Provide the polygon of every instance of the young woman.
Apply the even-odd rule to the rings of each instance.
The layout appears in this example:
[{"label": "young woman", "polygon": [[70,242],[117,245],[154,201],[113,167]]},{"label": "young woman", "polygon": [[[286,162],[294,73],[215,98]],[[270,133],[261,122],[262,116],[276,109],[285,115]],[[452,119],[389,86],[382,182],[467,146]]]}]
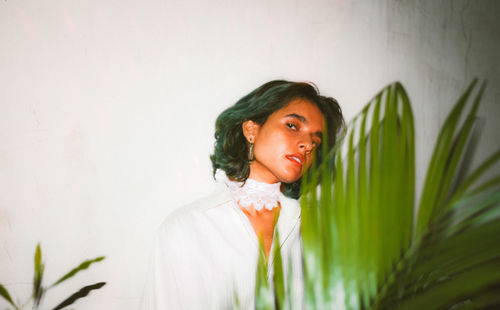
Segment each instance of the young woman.
[{"label": "young woman", "polygon": [[[233,309],[236,301],[241,309],[254,309],[255,274],[259,255],[264,255],[271,273],[273,261],[272,250],[279,245],[282,256],[285,274],[292,273],[291,289],[297,304],[302,304],[302,268],[300,226],[300,208],[297,200],[300,195],[300,183],[303,171],[309,167],[314,156],[321,163],[321,145],[333,146],[344,122],[340,107],[334,99],[322,96],[311,84],[277,80],[266,83],[242,98],[234,105],[223,112],[216,120],[215,151],[211,157],[217,186],[214,193],[172,213],[161,226],[156,242],[152,267],[143,300],[143,309]],[[329,141],[323,141],[323,132],[326,126]],[[274,242],[275,233],[279,234],[280,245]]]}]

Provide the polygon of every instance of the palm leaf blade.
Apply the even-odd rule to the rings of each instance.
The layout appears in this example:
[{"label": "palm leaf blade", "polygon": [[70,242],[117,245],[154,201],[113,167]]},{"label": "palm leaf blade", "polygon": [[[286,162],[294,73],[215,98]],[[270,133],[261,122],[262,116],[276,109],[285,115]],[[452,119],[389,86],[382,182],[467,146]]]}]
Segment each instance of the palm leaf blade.
[{"label": "palm leaf blade", "polygon": [[[484,91],[485,86],[484,83],[475,100],[473,106],[467,117],[454,142],[453,152],[450,153],[446,169],[446,173],[444,177],[436,203],[437,206],[444,206],[445,199],[449,196],[449,192],[450,186],[452,181],[455,176],[456,169],[459,161],[462,156],[465,145],[469,138],[472,127],[481,98]],[[436,212],[441,211],[437,208],[433,210]]]},{"label": "palm leaf blade", "polygon": [[446,119],[440,131],[428,169],[428,172],[424,183],[424,187],[420,202],[416,230],[416,236],[419,237],[423,234],[426,227],[430,220],[436,205],[436,197],[441,186],[442,180],[444,174],[446,162],[449,157],[449,153],[451,148],[456,127],[463,109],[477,81],[478,80],[474,80],[456,104]]},{"label": "palm leaf blade", "polygon": [[42,254],[40,244],[37,244],[34,257],[34,269],[33,292],[33,296],[35,305],[38,306],[40,303],[43,296],[44,290],[43,286],[42,288],[42,283],[44,271],[44,265],[42,262]]},{"label": "palm leaf blade", "polygon": [[88,268],[92,264],[103,260],[106,258],[103,256],[93,259],[84,261],[78,266],[63,276],[53,284],[52,283],[51,287],[55,286],[68,279],[72,277],[77,273]]},{"label": "palm leaf blade", "polygon": [[99,289],[105,285],[107,283],[103,282],[100,282],[95,284],[83,287],[77,292],[73,294],[58,305],[54,308],[53,309],[53,310],[57,310],[62,309],[72,304],[77,300],[81,298],[85,297],[93,290]]},{"label": "palm leaf blade", "polygon": [[13,301],[7,289],[1,284],[0,285],[0,296],[1,296],[8,302],[16,309],[17,309],[17,307]]}]

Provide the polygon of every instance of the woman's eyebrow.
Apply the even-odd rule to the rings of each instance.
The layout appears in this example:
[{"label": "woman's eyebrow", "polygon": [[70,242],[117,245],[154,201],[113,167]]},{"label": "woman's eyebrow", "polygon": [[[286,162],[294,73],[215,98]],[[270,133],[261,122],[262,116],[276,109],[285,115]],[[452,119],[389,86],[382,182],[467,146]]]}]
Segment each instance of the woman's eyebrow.
[{"label": "woman's eyebrow", "polygon": [[305,117],[301,115],[294,113],[290,113],[292,114],[287,114],[286,117],[290,117],[295,118],[303,122],[303,123],[307,123],[307,121]]}]

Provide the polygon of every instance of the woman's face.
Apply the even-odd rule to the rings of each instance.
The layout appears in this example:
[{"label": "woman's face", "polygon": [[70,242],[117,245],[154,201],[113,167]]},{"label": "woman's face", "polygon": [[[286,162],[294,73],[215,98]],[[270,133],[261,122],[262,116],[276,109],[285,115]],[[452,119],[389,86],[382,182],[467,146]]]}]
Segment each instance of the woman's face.
[{"label": "woman's face", "polygon": [[311,165],[313,149],[318,147],[321,142],[324,123],[324,116],[316,105],[305,99],[292,99],[289,104],[271,114],[262,126],[249,120],[242,125],[246,138],[253,137],[254,145],[254,159],[250,165],[250,178],[267,183],[274,183],[279,182],[290,183],[298,180],[302,175],[303,170]]}]

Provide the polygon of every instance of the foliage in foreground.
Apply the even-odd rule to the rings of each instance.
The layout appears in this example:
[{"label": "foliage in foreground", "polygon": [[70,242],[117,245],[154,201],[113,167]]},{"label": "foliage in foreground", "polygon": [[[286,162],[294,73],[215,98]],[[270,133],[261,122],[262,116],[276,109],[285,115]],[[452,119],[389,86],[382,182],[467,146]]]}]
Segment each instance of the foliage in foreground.
[{"label": "foliage in foreground", "polygon": [[[0,296],[4,298],[15,310],[22,310],[28,303],[33,302],[33,309],[39,309],[44,296],[48,290],[73,277],[77,273],[86,269],[92,264],[104,260],[105,256],[98,257],[94,259],[84,261],[79,265],[64,275],[51,285],[47,287],[43,287],[42,283],[45,265],[42,261],[42,255],[40,246],[38,243],[34,257],[34,271],[33,290],[32,295],[29,300],[21,304],[22,303],[15,303],[10,294],[4,286],[0,283]],[[56,310],[62,309],[72,304],[79,299],[87,296],[90,292],[90,291],[98,289],[102,287],[107,283],[104,282],[100,282],[86,286],[77,291],[53,308],[51,309]]]},{"label": "foliage in foreground", "polygon": [[[415,210],[415,151],[413,115],[407,94],[401,83],[395,83],[382,90],[348,126],[347,131],[332,153],[324,154],[328,160],[303,176],[303,194],[301,199],[304,270],[305,306],[309,309],[500,309],[500,175],[481,184],[477,184],[500,158],[499,150],[470,172],[469,167],[475,146],[473,139],[477,109],[484,90],[484,84],[472,100],[472,94],[478,81],[473,81],[449,114],[440,131],[427,172],[419,206]],[[263,272],[257,272],[256,303],[258,309],[292,309],[299,308],[287,294],[283,273],[275,262],[274,283],[268,283]],[[472,106],[468,112],[464,109],[471,100]],[[260,261],[259,270],[264,268],[265,261]],[[279,250],[274,254],[281,260]]]}]

